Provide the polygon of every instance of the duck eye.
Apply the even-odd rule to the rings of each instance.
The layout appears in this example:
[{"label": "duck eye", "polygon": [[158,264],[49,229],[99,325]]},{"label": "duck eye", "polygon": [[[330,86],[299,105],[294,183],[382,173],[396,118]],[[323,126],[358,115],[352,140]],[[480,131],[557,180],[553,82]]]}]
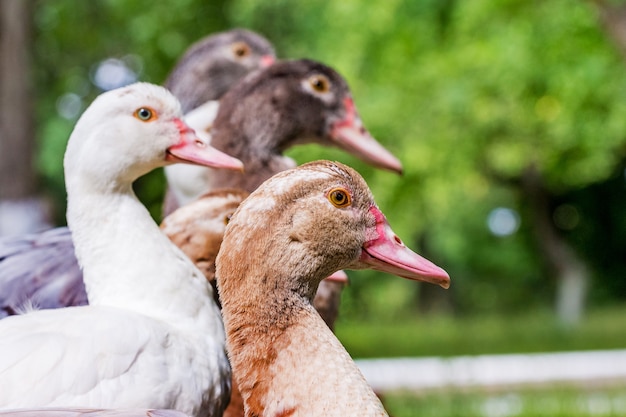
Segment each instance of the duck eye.
[{"label": "duck eye", "polygon": [[242,58],[249,55],[251,51],[249,45],[244,42],[238,42],[232,45],[232,50],[235,56],[239,58]]},{"label": "duck eye", "polygon": [[134,112],[134,117],[135,117],[140,120],[145,122],[149,122],[157,119],[157,115],[155,111],[152,109],[147,107],[143,107],[138,109]]},{"label": "duck eye", "polygon": [[309,83],[313,91],[320,93],[327,93],[330,89],[330,82],[326,76],[320,75],[314,75],[309,78]]},{"label": "duck eye", "polygon": [[328,194],[328,200],[336,207],[341,208],[349,206],[351,203],[351,198],[349,192],[343,188],[333,188]]}]

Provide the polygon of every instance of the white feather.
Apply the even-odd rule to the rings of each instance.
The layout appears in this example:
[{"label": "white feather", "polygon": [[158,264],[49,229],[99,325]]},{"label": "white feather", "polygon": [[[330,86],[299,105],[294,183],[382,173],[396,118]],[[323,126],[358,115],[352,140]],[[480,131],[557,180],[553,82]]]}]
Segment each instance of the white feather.
[{"label": "white feather", "polygon": [[[163,235],[132,191],[131,184],[137,177],[165,163],[165,150],[179,141],[180,134],[174,120],[180,116],[179,104],[165,89],[147,84],[138,84],[101,95],[82,116],[70,138],[65,158],[66,180],[68,191],[68,224],[72,230],[77,256],[83,268],[90,305],[56,310],[42,310],[0,320],[0,408],[39,407],[152,408],[173,408],[195,416],[218,415],[224,407],[223,396],[230,385],[230,369],[225,353],[223,324],[210,287],[202,274],[181,251]],[[143,122],[131,115],[137,109],[147,105],[159,114],[156,121]]]}]

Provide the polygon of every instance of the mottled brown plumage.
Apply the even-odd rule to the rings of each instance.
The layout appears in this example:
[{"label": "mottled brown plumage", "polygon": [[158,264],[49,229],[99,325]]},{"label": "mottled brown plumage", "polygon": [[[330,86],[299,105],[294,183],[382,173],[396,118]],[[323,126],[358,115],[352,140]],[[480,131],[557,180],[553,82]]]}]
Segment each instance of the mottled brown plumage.
[{"label": "mottled brown plumage", "polygon": [[[180,208],[165,218],[161,224],[161,229],[196,265],[204,274],[209,282],[215,287],[215,259],[220,247],[228,220],[248,193],[240,190],[230,189],[223,189],[211,192]],[[337,316],[340,292],[334,289],[343,287],[344,283],[325,279],[320,285],[320,289],[330,289],[331,293],[327,291],[319,291],[314,300],[316,309],[331,329]],[[233,379],[230,402],[224,413],[224,417],[240,417],[244,415],[243,400],[236,384]],[[217,304],[221,304],[216,290],[214,294]]]},{"label": "mottled brown plumage", "polygon": [[372,268],[412,279],[419,279],[447,287],[450,279],[445,272],[405,247],[393,232],[375,203],[366,183],[354,170],[339,163],[318,161],[275,175],[247,198],[231,218],[217,260],[217,276],[231,364],[245,403],[246,416],[305,415],[318,416],[386,416],[381,404],[348,354],[317,313],[311,303],[320,281],[336,270]]},{"label": "mottled brown plumage", "polygon": [[[224,231],[229,219],[243,200],[247,197],[248,193],[242,190],[228,189],[223,189],[208,193],[197,200],[178,209],[164,219],[160,226],[164,233],[190,258],[215,288],[215,260],[223,238]],[[215,291],[215,298],[219,306],[219,300]]]},{"label": "mottled brown plumage", "polygon": [[313,301],[313,305],[329,328],[334,331],[335,323],[339,315],[339,309],[341,298],[341,294],[347,283],[326,279],[321,281]]},{"label": "mottled brown plumage", "polygon": [[[401,163],[375,140],[363,126],[355,107],[346,81],[333,69],[321,63],[309,60],[280,61],[269,67],[249,75],[225,94],[221,100],[218,112],[211,129],[211,145],[238,158],[244,163],[245,172],[224,175],[220,172],[201,168],[173,166],[166,169],[169,183],[177,185],[176,189],[196,189],[178,200],[187,205],[203,192],[224,187],[242,189],[250,192],[275,173],[294,167],[295,162],[282,154],[286,149],[299,144],[315,142],[324,145],[338,146],[376,166],[398,172],[402,171]],[[316,304],[331,330],[338,315],[342,284],[333,282],[321,284],[325,290],[317,297]],[[189,185],[189,177],[195,177],[200,180]]]}]

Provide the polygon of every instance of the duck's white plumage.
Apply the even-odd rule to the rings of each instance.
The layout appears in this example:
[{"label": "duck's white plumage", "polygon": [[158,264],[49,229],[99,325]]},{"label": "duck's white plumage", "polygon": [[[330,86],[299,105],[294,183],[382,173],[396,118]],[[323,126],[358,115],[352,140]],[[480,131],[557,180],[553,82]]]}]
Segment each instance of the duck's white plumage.
[{"label": "duck's white plumage", "polygon": [[153,409],[106,409],[84,408],[31,408],[26,409],[0,410],[0,417],[190,417],[185,414],[175,410]]},{"label": "duck's white plumage", "polygon": [[[219,106],[219,100],[211,100],[190,111],[185,114],[185,122],[200,135],[209,133],[211,129],[218,112]],[[210,134],[206,137],[210,140]]]},{"label": "duck's white plumage", "polygon": [[[213,149],[196,138],[182,122],[179,103],[167,90],[149,84],[140,83],[100,95],[80,118],[69,140],[64,161],[68,196],[68,224],[72,232],[77,256],[82,267],[90,305],[63,309],[38,311],[0,321],[0,408],[66,406],[110,408],[173,408],[192,415],[218,415],[224,408],[229,388],[229,366],[225,355],[223,326],[211,289],[202,273],[161,232],[132,191],[132,182],[149,171],[181,158],[201,163],[212,159],[216,166],[236,168],[237,164],[222,154],[209,154]],[[143,122],[137,115],[138,109],[148,109],[153,118]]]},{"label": "duck's white plumage", "polygon": [[[164,170],[170,189],[179,205],[183,206],[193,201],[207,191],[206,183],[207,169],[202,167],[184,164],[167,166]],[[215,100],[211,100],[185,114],[185,121],[189,126],[195,130],[197,134],[210,143],[211,137],[210,132],[219,108],[219,101]]]},{"label": "duck's white plumage", "polygon": [[[37,308],[56,308],[88,304],[81,272],[75,257],[72,238],[67,228],[57,228],[38,234],[0,238],[0,318],[24,311],[25,305]],[[190,111],[208,100],[216,100],[237,81],[249,72],[270,64],[276,58],[271,43],[260,35],[243,29],[236,29],[207,36],[193,44],[179,60],[164,84],[180,101],[184,112]],[[211,113],[194,113],[189,122],[203,127],[197,131],[200,136],[211,120]],[[164,203],[164,211],[168,213],[178,206],[169,192]],[[188,182],[199,181],[193,178],[186,180],[182,177],[181,184],[186,187]]]}]

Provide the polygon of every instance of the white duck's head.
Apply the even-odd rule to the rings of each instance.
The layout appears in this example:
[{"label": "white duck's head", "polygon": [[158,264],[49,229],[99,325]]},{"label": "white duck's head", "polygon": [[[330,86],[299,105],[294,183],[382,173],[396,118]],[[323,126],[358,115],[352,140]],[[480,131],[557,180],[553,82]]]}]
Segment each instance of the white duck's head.
[{"label": "white duck's head", "polygon": [[75,180],[94,188],[93,191],[116,186],[126,186],[153,169],[177,162],[183,162],[221,168],[241,170],[243,166],[241,162],[213,148],[195,134],[183,121],[179,101],[168,91],[162,87],[146,83],[137,83],[104,93],[97,97],[79,119],[70,137],[65,154],[64,163],[67,187],[70,188]]}]

